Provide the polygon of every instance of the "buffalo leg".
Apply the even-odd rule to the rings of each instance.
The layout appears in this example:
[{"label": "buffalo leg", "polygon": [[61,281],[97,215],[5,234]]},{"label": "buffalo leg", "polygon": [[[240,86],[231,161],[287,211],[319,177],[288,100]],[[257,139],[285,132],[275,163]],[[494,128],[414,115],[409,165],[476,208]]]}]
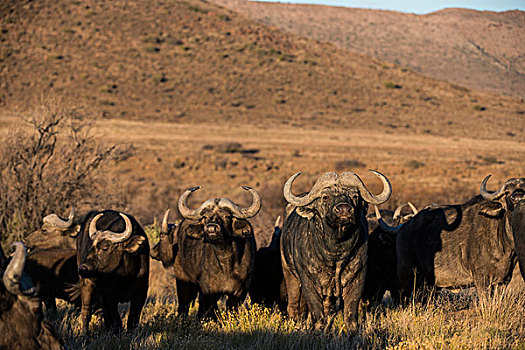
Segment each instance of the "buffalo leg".
[{"label": "buffalo leg", "polygon": [[143,289],[130,303],[130,308],[127,323],[127,330],[128,332],[132,330],[139,325],[140,318],[141,312],[146,301],[147,297],[147,288]]},{"label": "buffalo leg", "polygon": [[228,297],[226,303],[226,308],[228,309],[235,308],[239,307],[246,298],[247,293],[248,292],[244,291],[239,293],[228,295]]},{"label": "buffalo leg", "polygon": [[400,287],[400,295],[402,302],[406,302],[407,299],[416,291],[420,289],[422,283],[421,282],[422,279],[416,268],[407,264],[403,263],[398,264],[398,276]]},{"label": "buffalo leg", "polygon": [[92,279],[86,278],[81,278],[81,320],[82,334],[83,336],[87,335],[92,314],[92,302],[93,294],[95,289],[95,285]]},{"label": "buffalo leg", "polygon": [[288,297],[288,302],[287,311],[289,316],[296,321],[299,321],[301,316],[302,316],[300,307],[301,303],[301,285],[300,280],[293,275],[290,271],[288,267],[283,263],[283,270],[284,278],[286,285],[286,289]]},{"label": "buffalo leg", "polygon": [[[323,302],[321,297],[315,287],[315,282],[305,278],[301,286],[302,293],[304,298],[303,303],[305,300],[309,311],[311,326],[315,326],[316,330],[320,330],[324,328],[322,322],[326,320],[324,320],[324,316],[328,316],[324,313],[323,306]],[[329,297],[327,297],[326,301],[329,302]]]},{"label": "buffalo leg", "polygon": [[216,312],[218,308],[217,305],[220,295],[217,294],[205,295],[201,292],[199,295],[199,303],[198,316],[199,318],[210,317],[214,320],[216,317]]},{"label": "buffalo leg", "polygon": [[352,335],[357,332],[358,310],[359,303],[363,288],[363,284],[359,282],[364,280],[364,274],[361,272],[359,273],[363,275],[363,278],[357,278],[343,288],[343,314],[344,322],[348,332]]},{"label": "buffalo leg", "polygon": [[179,315],[188,314],[190,305],[192,301],[196,299],[198,291],[196,285],[190,282],[183,281],[179,280],[176,280],[178,306],[177,310]]},{"label": "buffalo leg", "polygon": [[118,303],[110,297],[102,295],[103,307],[103,313],[105,324],[107,330],[113,333],[118,333],[122,331],[122,322],[119,315],[118,310]]}]

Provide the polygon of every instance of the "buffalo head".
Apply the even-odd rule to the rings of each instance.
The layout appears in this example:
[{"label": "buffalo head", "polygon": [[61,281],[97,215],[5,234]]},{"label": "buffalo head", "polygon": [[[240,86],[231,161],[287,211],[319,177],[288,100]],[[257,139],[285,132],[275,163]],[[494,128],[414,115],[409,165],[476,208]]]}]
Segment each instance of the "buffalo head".
[{"label": "buffalo head", "polygon": [[[82,242],[78,242],[79,274],[83,277],[92,277],[99,274],[109,274],[115,271],[121,264],[125,255],[136,255],[146,243],[146,238],[141,235],[132,235],[133,231],[133,225],[129,217],[123,213],[118,213],[111,211],[106,211],[99,213],[93,217],[87,227],[88,235],[84,235]],[[107,228],[113,225],[121,228],[123,232],[115,232]],[[101,225],[105,229],[100,229]]]},{"label": "buffalo head", "polygon": [[168,221],[170,210],[168,208],[164,215],[161,226],[159,241],[154,245],[150,251],[150,255],[153,259],[162,261],[163,265],[166,267],[172,265],[175,259],[177,247],[177,233],[180,222],[178,219],[174,224],[169,224]]},{"label": "buffalo head", "polygon": [[0,284],[0,324],[0,349],[6,349],[10,348],[17,349],[34,349],[38,348],[55,349],[64,349],[63,344],[51,325],[44,320],[40,299],[36,295],[36,290],[30,278],[25,274],[24,269],[26,258],[26,248],[21,242],[17,242],[12,245],[15,250],[11,259],[8,263],[0,247],[0,275],[2,276]]},{"label": "buffalo head", "polygon": [[359,216],[366,214],[368,203],[375,204],[384,203],[390,196],[392,191],[391,186],[387,178],[379,172],[371,171],[381,179],[384,187],[382,193],[376,196],[370,193],[359,177],[355,174],[351,172],[345,172],[340,175],[334,172],[328,172],[322,175],[313,186],[310,192],[302,196],[295,196],[292,192],[292,183],[301,174],[298,173],[289,178],[284,187],[284,197],[291,205],[299,208],[306,215],[317,215],[323,219],[323,224],[333,228],[344,227],[357,224],[357,221],[363,219]]},{"label": "buffalo head", "polygon": [[[491,175],[488,175],[483,181],[481,185],[480,192],[484,199],[499,203],[501,207],[499,211],[504,212],[506,216],[505,226],[507,231],[513,238],[520,269],[523,277],[525,280],[525,178],[514,178],[507,180],[496,192],[489,192],[486,188],[486,184]],[[498,215],[498,210],[497,210],[490,214]]]},{"label": "buffalo head", "polygon": [[246,219],[253,217],[259,212],[261,205],[261,199],[256,190],[246,186],[241,187],[252,195],[252,203],[250,207],[246,208],[239,207],[227,198],[220,198],[210,199],[206,201],[197,209],[190,209],[187,205],[187,200],[190,195],[202,187],[198,186],[189,189],[184,192],[179,199],[178,204],[179,211],[183,217],[191,222],[186,232],[189,237],[199,239],[203,238],[205,242],[211,243],[220,242],[229,242],[234,237],[246,237],[254,235],[251,227]]},{"label": "buffalo head", "polygon": [[[10,293],[16,295],[20,295],[31,296],[36,294],[36,289],[33,284],[31,278],[24,273],[24,268],[26,260],[26,247],[20,242],[16,242],[11,245],[15,250],[11,260],[3,272],[2,280],[5,289]],[[3,253],[3,252],[1,253],[3,262],[2,267],[7,261]]]},{"label": "buffalo head", "polygon": [[30,249],[37,248],[44,249],[60,247],[61,248],[75,248],[75,242],[74,238],[78,235],[81,225],[75,221],[75,211],[73,207],[66,221],[55,214],[50,214],[44,217],[42,227],[26,236],[24,240],[25,245]]}]

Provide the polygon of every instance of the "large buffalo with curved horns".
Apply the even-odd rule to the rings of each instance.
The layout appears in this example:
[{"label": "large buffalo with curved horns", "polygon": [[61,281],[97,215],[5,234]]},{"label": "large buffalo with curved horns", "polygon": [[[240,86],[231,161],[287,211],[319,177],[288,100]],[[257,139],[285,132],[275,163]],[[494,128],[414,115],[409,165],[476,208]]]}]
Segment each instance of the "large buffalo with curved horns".
[{"label": "large buffalo with curved horns", "polygon": [[381,179],[384,189],[378,196],[371,194],[358,176],[350,171],[339,174],[332,172],[325,173],[316,181],[309,193],[296,197],[292,192],[292,184],[300,173],[291,176],[284,186],[284,196],[290,205],[287,210],[288,214],[285,220],[281,240],[281,256],[288,297],[288,312],[291,317],[296,319],[305,314],[302,310],[308,309],[310,316],[310,320],[315,328],[329,330],[336,312],[342,302],[344,321],[348,331],[354,333],[357,328],[357,309],[364,285],[366,271],[368,228],[366,217],[368,203],[377,204],[386,202],[391,194],[391,186],[387,178],[378,172],[370,171]]},{"label": "large buffalo with curved horns", "polygon": [[36,290],[30,277],[24,271],[26,259],[26,248],[21,242],[17,242],[12,245],[15,249],[14,255],[9,262],[0,247],[0,273],[1,277],[0,288],[0,349],[65,349],[63,343],[52,327],[44,318],[40,300],[36,295]]},{"label": "large buffalo with curved horns", "polygon": [[80,277],[81,299],[82,306],[81,313],[82,332],[86,335],[91,316],[92,306],[97,292],[101,297],[103,308],[103,314],[106,328],[112,331],[120,331],[122,327],[122,322],[118,312],[118,303],[130,302],[130,306],[127,324],[127,331],[132,329],[138,325],[141,312],[147,297],[149,273],[149,245],[147,237],[139,223],[132,216],[116,211],[107,210],[100,212],[91,212],[81,226],[77,240],[77,260]]},{"label": "large buffalo with curved horns", "polygon": [[523,275],[525,260],[525,178],[508,179],[501,188],[494,192],[487,191],[486,184],[490,175],[483,180],[480,190],[481,194],[462,204],[456,205],[431,206],[422,210],[412,219],[406,223],[397,227],[390,227],[383,220],[379,220],[383,228],[397,234],[398,277],[402,288],[406,294],[426,283],[432,286],[448,288],[456,288],[472,286],[485,286],[509,282],[518,261]]},{"label": "large buffalo with curved horns", "polygon": [[260,195],[253,189],[245,186],[241,187],[252,195],[252,204],[247,208],[240,207],[226,198],[209,199],[196,209],[190,209],[186,203],[189,196],[201,186],[187,189],[178,200],[178,209],[184,219],[170,233],[167,223],[167,212],[163,221],[161,239],[158,245],[153,249],[155,258],[161,260],[165,267],[172,266],[176,279],[179,314],[187,313],[191,302],[199,295],[199,306],[198,313],[200,317],[208,315],[214,316],[213,311],[217,309],[217,300],[225,295],[229,296],[225,305],[229,307],[238,305],[245,299],[253,270],[255,249],[256,245],[251,224],[247,220],[259,212],[261,205]]}]

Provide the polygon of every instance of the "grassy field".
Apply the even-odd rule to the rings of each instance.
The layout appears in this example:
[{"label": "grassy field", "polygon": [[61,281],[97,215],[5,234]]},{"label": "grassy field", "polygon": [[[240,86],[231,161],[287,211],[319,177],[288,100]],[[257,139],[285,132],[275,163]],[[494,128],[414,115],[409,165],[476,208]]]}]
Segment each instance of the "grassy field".
[{"label": "grassy field", "polygon": [[[235,311],[221,311],[216,321],[195,319],[196,308],[192,309],[189,316],[182,317],[176,314],[176,297],[158,294],[153,290],[143,311],[140,326],[134,332],[117,335],[111,335],[104,331],[100,317],[95,317],[91,325],[91,336],[85,339],[80,336],[80,323],[78,313],[65,304],[60,304],[58,313],[53,322],[70,349],[271,349],[347,349],[351,348],[370,349],[525,349],[525,299],[522,291],[518,293],[507,288],[498,288],[492,295],[485,293],[477,294],[473,292],[456,295],[451,293],[441,293],[426,303],[413,302],[406,306],[389,308],[381,305],[361,306],[359,332],[357,337],[346,337],[341,316],[336,321],[339,334],[325,334],[312,332],[276,311],[247,303]],[[122,306],[121,311],[125,312],[127,308]]]}]

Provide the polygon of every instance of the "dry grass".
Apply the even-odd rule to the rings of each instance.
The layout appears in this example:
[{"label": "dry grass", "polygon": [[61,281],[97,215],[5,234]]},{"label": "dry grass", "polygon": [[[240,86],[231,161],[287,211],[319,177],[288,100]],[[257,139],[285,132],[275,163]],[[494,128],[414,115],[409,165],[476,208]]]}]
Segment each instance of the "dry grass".
[{"label": "dry grass", "polygon": [[[80,324],[78,314],[65,304],[60,304],[58,316],[54,318],[54,324],[71,349],[258,349],[346,349],[351,348],[372,349],[522,349],[525,345],[525,299],[522,292],[516,293],[507,288],[498,288],[494,293],[468,294],[462,297],[446,294],[439,294],[427,303],[412,302],[406,307],[386,308],[379,306],[361,309],[359,335],[353,339],[344,334],[342,317],[335,321],[341,335],[330,335],[312,332],[276,311],[247,303],[235,311],[220,311],[217,321],[200,321],[195,318],[196,309],[192,308],[188,317],[181,317],[176,314],[176,300],[171,297],[156,295],[150,297],[144,309],[139,328],[131,333],[112,335],[105,332],[100,317],[94,318],[91,325],[92,335],[86,339],[80,338]],[[120,311],[125,312],[127,307],[122,307]]]},{"label": "dry grass", "polygon": [[[58,314],[52,320],[70,349],[271,349],[450,349],[523,349],[525,345],[525,308],[524,285],[498,286],[492,294],[486,291],[478,292],[473,288],[454,293],[446,290],[436,293],[432,291],[421,292],[417,299],[422,300],[421,296],[432,295],[425,302],[412,300],[406,306],[386,307],[382,305],[361,305],[359,332],[355,338],[346,336],[341,313],[336,319],[334,335],[309,331],[304,324],[295,322],[275,309],[264,308],[257,304],[251,304],[249,300],[237,310],[228,311],[221,309],[216,320],[200,320],[196,318],[197,305],[193,305],[188,316],[180,317],[176,311],[176,298],[173,277],[156,261],[151,262],[150,295],[142,314],[140,326],[134,332],[112,335],[105,331],[101,317],[94,317],[90,325],[91,335],[87,338],[81,339],[79,313],[65,303],[60,303]],[[158,226],[154,225],[145,228],[151,241],[155,243]],[[127,305],[121,305],[120,310],[124,320],[128,309]]]}]

